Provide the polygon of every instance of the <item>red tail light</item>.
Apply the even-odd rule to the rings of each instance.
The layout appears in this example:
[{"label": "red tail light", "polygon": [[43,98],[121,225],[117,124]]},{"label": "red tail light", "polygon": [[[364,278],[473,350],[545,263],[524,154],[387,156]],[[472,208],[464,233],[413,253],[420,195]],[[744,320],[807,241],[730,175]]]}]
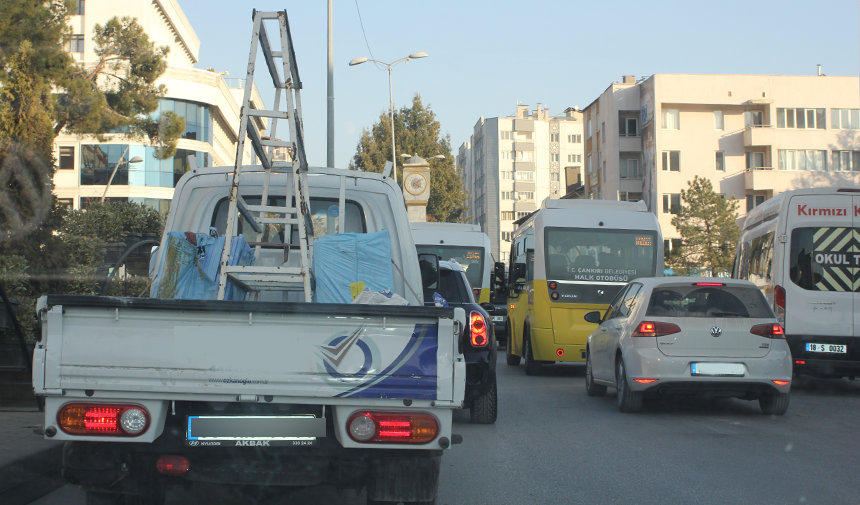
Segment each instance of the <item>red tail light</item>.
[{"label": "red tail light", "polygon": [[486,322],[481,314],[473,311],[470,315],[470,328],[471,342],[472,346],[481,347],[487,345],[488,343],[487,327]]},{"label": "red tail light", "polygon": [[165,456],[161,456],[156,463],[156,468],[159,473],[167,475],[180,475],[188,472],[190,467],[189,461],[185,457],[172,455]]},{"label": "red tail light", "polygon": [[649,384],[657,381],[659,379],[634,379],[635,382],[645,384]]},{"label": "red tail light", "polygon": [[776,380],[772,380],[773,383],[780,386],[784,386],[790,384],[790,381]]},{"label": "red tail light", "polygon": [[786,293],[784,288],[776,284],[774,291],[774,302],[776,306],[784,310],[786,306]]},{"label": "red tail light", "polygon": [[725,286],[725,283],[709,282],[699,282],[692,285],[697,286]]},{"label": "red tail light", "polygon": [[137,436],[145,432],[149,423],[149,415],[143,407],[135,405],[83,404],[66,404],[60,410],[57,418],[60,428],[66,433],[72,435],[111,436]]},{"label": "red tail light", "polygon": [[681,331],[680,327],[677,325],[672,323],[654,322],[642,321],[632,335],[632,337],[657,337],[677,333]]},{"label": "red tail light", "polygon": [[364,443],[396,443],[419,444],[427,443],[435,439],[439,430],[438,423],[435,418],[427,414],[364,412],[356,412],[349,419],[347,426],[350,437],[357,442]]},{"label": "red tail light", "polygon": [[784,339],[785,335],[782,326],[778,324],[767,323],[753,326],[750,331],[751,333],[768,338],[777,339]]},{"label": "red tail light", "polygon": [[807,363],[803,360],[797,360],[799,361],[795,361],[795,364],[805,365]]},{"label": "red tail light", "polygon": [[557,289],[557,283],[553,281],[548,284],[549,288],[549,289],[553,290]]}]

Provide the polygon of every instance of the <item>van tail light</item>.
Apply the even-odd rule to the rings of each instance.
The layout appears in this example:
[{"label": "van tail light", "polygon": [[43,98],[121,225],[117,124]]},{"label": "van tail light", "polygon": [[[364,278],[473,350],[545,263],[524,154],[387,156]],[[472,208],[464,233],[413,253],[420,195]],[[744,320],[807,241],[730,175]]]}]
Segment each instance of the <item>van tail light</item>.
[{"label": "van tail light", "polygon": [[190,469],[190,465],[188,459],[182,456],[170,455],[160,456],[156,463],[156,468],[159,473],[166,475],[179,475],[187,473]]},{"label": "van tail light", "polygon": [[435,439],[439,431],[439,425],[435,418],[429,414],[409,413],[394,413],[361,411],[353,414],[348,420],[347,427],[350,437],[357,442],[364,443],[390,443],[413,444],[425,444]]},{"label": "van tail light", "polygon": [[759,324],[752,327],[750,331],[753,334],[772,339],[785,339],[785,334],[782,325],[770,323],[765,324]]},{"label": "van tail light", "polygon": [[786,291],[782,286],[776,285],[774,289],[774,302],[777,307],[785,311],[786,303]]},{"label": "van tail light", "polygon": [[643,321],[638,326],[631,336],[634,337],[657,337],[681,332],[680,326],[672,323],[654,322]]},{"label": "van tail light", "polygon": [[479,347],[487,346],[488,342],[487,325],[482,315],[478,312],[472,311],[470,315],[470,337],[472,346]]},{"label": "van tail light", "polygon": [[101,436],[137,436],[145,432],[150,422],[149,415],[143,407],[136,405],[90,404],[72,404],[63,405],[58,414],[58,424],[65,433],[72,435]]}]

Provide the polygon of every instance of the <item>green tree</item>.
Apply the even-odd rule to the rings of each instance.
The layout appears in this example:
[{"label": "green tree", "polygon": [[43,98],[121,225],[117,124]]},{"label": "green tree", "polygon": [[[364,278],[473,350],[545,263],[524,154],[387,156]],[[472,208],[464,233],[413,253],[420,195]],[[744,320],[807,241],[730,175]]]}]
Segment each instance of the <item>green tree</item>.
[{"label": "green tree", "polygon": [[682,191],[683,204],[680,208],[671,210],[676,213],[671,222],[681,236],[682,245],[666,257],[666,265],[680,275],[700,275],[723,276],[731,273],[735,249],[739,235],[739,228],[736,223],[737,217],[738,202],[735,198],[727,199],[714,192],[711,180],[695,176],[693,181],[688,181],[688,189]]},{"label": "green tree", "polygon": [[[441,126],[429,105],[424,107],[420,95],[416,93],[409,108],[405,106],[395,112],[394,125],[396,147],[399,153],[414,154],[429,158],[431,179],[430,194],[427,210],[428,220],[443,222],[457,222],[463,220],[463,215],[467,208],[465,204],[467,194],[463,187],[461,175],[455,168],[451,154],[451,144],[450,135],[441,136]],[[358,143],[356,153],[350,163],[350,169],[381,173],[386,162],[391,160],[391,130],[389,112],[384,110],[375,124],[370,128],[365,128]],[[445,155],[445,160],[430,158],[439,154]]]}]

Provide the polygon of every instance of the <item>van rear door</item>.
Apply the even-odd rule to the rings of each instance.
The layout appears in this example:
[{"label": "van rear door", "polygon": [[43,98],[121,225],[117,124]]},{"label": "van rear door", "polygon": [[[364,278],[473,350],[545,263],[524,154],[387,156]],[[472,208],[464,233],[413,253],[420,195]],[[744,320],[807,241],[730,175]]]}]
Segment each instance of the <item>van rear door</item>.
[{"label": "van rear door", "polygon": [[806,353],[805,343],[832,343],[827,337],[844,337],[854,335],[855,321],[855,289],[857,274],[854,256],[858,250],[855,237],[854,196],[826,194],[793,196],[789,202],[786,231],[787,237],[783,284],[786,294],[785,331],[791,338],[793,357],[821,358],[821,354]]}]

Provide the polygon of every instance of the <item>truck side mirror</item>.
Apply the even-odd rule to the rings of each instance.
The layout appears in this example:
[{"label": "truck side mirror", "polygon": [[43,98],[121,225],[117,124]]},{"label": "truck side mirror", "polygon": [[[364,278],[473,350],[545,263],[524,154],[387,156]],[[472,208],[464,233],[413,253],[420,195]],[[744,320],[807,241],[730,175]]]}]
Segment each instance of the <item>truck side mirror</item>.
[{"label": "truck side mirror", "polygon": [[437,290],[439,285],[439,257],[434,254],[423,253],[418,255],[420,269],[423,289],[428,290]]},{"label": "truck side mirror", "polygon": [[504,290],[506,283],[505,263],[501,262],[495,262],[494,267],[494,278],[496,283],[499,287],[499,291]]},{"label": "truck side mirror", "polygon": [[526,263],[516,263],[514,266],[514,271],[511,277],[511,282],[518,282],[525,281],[526,273]]}]

